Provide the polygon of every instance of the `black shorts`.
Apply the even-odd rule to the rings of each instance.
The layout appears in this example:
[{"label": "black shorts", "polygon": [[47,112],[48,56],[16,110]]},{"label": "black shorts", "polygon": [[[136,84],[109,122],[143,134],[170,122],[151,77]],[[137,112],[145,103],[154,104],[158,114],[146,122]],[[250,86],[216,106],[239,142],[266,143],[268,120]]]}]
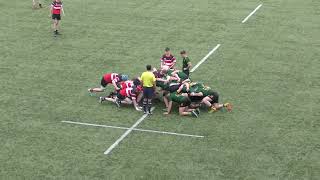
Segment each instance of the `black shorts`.
[{"label": "black shorts", "polygon": [[143,87],[143,94],[144,98],[151,99],[153,98],[154,94],[154,88],[152,87]]},{"label": "black shorts", "polygon": [[123,100],[127,97],[122,96],[118,91],[117,97],[119,100]]},{"label": "black shorts", "polygon": [[52,19],[55,20],[56,19],[57,20],[61,20],[61,15],[59,14],[52,14]]},{"label": "black shorts", "polygon": [[172,93],[175,92],[179,89],[180,85],[181,84],[176,84],[178,85],[174,85],[170,86],[168,90],[170,90],[168,91]]},{"label": "black shorts", "polygon": [[203,98],[203,96],[190,96],[190,100],[193,102],[201,102]]},{"label": "black shorts", "polygon": [[178,106],[180,107],[187,107],[191,105],[191,101],[190,98],[186,98],[186,100],[182,103]]},{"label": "black shorts", "polygon": [[212,104],[217,103],[219,103],[219,94],[217,92],[213,92],[213,94],[209,96],[212,101],[211,102]]},{"label": "black shorts", "polygon": [[183,74],[184,72],[189,78],[190,73],[189,69],[187,70],[183,70]]},{"label": "black shorts", "polygon": [[101,85],[102,87],[106,87],[108,83],[108,82],[105,81],[103,76],[101,80]]}]

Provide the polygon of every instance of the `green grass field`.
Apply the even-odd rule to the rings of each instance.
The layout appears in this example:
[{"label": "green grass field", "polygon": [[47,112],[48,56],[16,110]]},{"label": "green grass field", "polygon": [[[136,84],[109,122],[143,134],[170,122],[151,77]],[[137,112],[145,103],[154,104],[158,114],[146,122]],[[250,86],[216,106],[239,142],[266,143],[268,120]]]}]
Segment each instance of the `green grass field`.
[{"label": "green grass field", "polygon": [[[320,180],[320,69],[320,33],[320,0],[247,0],[243,1],[231,0],[134,0],[98,0],[92,1],[82,0],[64,1],[65,16],[62,20],[61,37],[54,38],[50,28],[49,9],[32,10],[30,1],[1,1],[0,22],[0,77],[0,127],[0,179],[146,179],[194,179],[297,180]],[[146,64],[159,65],[159,59],[165,47],[170,46],[177,57],[180,50],[187,49],[194,65],[218,44],[222,44],[220,48],[191,75],[193,79],[204,82],[218,91],[224,100],[234,103],[234,112],[202,113],[198,119],[178,116],[177,111],[169,116],[162,115],[163,104],[157,105],[153,115],[146,118],[137,128],[201,135],[205,138],[194,138],[133,131],[108,156],[102,153],[126,131],[114,129],[66,124],[60,121],[74,121],[98,124],[130,127],[143,115],[130,107],[118,108],[112,103],[99,104],[96,97],[88,96],[87,88],[99,85],[101,76],[107,72],[127,72],[131,77],[140,75],[145,69]],[[242,20],[260,3],[264,5],[243,25]],[[179,56],[177,65],[183,64]],[[47,6],[51,1],[45,0]]]}]

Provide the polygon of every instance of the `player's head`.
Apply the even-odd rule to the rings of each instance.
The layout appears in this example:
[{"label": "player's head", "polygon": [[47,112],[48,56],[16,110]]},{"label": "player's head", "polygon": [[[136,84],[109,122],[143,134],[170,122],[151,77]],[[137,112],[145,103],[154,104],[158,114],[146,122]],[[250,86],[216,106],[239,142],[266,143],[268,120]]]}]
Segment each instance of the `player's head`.
[{"label": "player's head", "polygon": [[165,73],[169,70],[169,66],[165,66],[167,65],[163,66],[162,67],[161,72]]},{"label": "player's head", "polygon": [[165,55],[169,56],[171,53],[171,51],[169,47],[166,47],[165,50]]},{"label": "player's head", "polygon": [[141,80],[139,78],[135,78],[134,80],[133,78],[133,83],[136,87],[137,86],[141,84]]},{"label": "player's head", "polygon": [[132,89],[133,92],[138,94],[144,89],[139,85],[137,86],[133,86]]},{"label": "player's head", "polygon": [[187,52],[184,50],[183,49],[180,53],[180,54],[182,57],[186,57],[187,56]]},{"label": "player's head", "polygon": [[218,103],[219,101],[219,94],[216,92],[212,90],[209,90],[208,93],[209,95],[208,96],[211,100],[213,103]]},{"label": "player's head", "polygon": [[147,71],[151,71],[152,70],[152,66],[151,65],[147,65],[146,67]]},{"label": "player's head", "polygon": [[128,75],[122,74],[120,76],[120,80],[123,81],[127,81],[128,79]]}]

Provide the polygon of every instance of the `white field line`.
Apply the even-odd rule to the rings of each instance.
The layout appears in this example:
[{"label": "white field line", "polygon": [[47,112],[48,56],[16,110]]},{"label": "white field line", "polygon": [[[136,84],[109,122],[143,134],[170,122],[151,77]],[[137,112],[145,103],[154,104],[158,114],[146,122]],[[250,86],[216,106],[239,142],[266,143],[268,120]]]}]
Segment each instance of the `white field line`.
[{"label": "white field line", "polygon": [[263,4],[258,5],[246,18],[241,22],[244,23],[257,11],[257,10],[262,7]]},{"label": "white field line", "polygon": [[204,136],[197,135],[185,134],[172,132],[160,131],[153,130],[139,129],[133,129],[137,131],[148,132],[156,133],[165,134],[172,135],[181,136],[192,137],[203,138]]},{"label": "white field line", "polygon": [[[127,130],[124,134],[113,143],[104,153],[106,155],[108,155],[122,140],[133,131],[133,129],[139,125],[148,115],[149,114],[144,114],[139,120],[128,129]],[[151,110],[152,111],[154,110],[154,106]]]},{"label": "white field line", "polygon": [[208,57],[214,53],[221,45],[222,44],[219,44],[215,46],[205,57],[196,64],[197,65],[193,67],[190,72],[194,72],[202,63],[206,61]]},{"label": "white field line", "polygon": [[[136,131],[147,132],[163,134],[173,135],[180,136],[192,137],[203,138],[204,136],[199,135],[195,135],[179,133],[163,131],[152,130],[142,129],[135,128],[132,130]],[[65,123],[81,125],[89,126],[100,127],[108,128],[119,129],[127,130],[130,128],[125,127],[113,126],[103,125],[87,123],[78,122],[70,121],[60,121],[64,123]]]}]

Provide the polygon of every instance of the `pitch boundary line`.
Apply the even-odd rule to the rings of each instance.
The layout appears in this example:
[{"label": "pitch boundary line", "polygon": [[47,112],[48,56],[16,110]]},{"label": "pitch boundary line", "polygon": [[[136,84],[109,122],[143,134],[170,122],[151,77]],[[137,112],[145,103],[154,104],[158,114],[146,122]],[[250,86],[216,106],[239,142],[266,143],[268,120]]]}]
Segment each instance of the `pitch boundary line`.
[{"label": "pitch boundary line", "polygon": [[[200,138],[204,138],[204,136],[198,135],[187,134],[181,133],[172,132],[164,131],[151,130],[147,129],[134,128],[133,130],[135,131],[148,132],[161,134],[165,134],[178,136],[193,137]],[[115,126],[103,125],[89,123],[85,123],[72,121],[62,121],[60,122],[71,124],[82,125],[87,126],[100,127],[109,128],[118,129],[127,130],[130,128],[124,127]]]},{"label": "pitch boundary line", "polygon": [[208,59],[208,57],[210,57],[221,45],[222,44],[217,44],[207,55],[196,64],[197,65],[193,67],[190,72],[194,72],[200,65]]},{"label": "pitch boundary line", "polygon": [[244,23],[257,11],[261,8],[263,4],[258,5],[246,18],[241,22]]}]

